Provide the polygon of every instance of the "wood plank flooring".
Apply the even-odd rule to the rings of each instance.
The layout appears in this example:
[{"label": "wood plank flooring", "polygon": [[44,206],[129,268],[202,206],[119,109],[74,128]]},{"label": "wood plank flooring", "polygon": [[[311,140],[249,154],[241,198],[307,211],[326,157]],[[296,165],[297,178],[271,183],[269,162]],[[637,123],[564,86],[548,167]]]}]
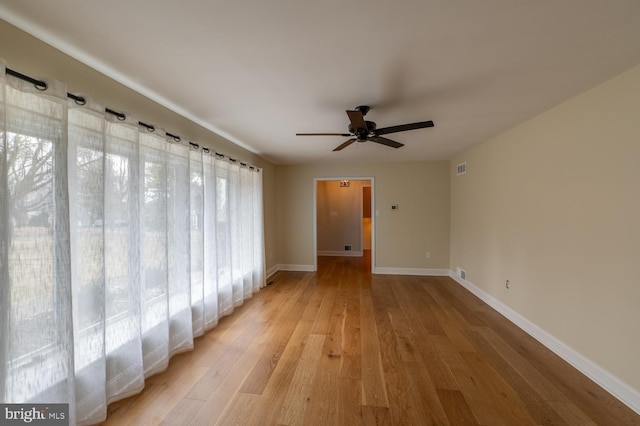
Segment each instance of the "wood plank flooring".
[{"label": "wood plank flooring", "polygon": [[448,277],[431,277],[370,275],[368,258],[319,257],[317,273],[279,272],[270,279],[274,282],[220,322],[219,326],[197,340],[193,351],[175,356],[166,371],[147,380],[144,392],[109,406],[106,425],[378,425],[640,425],[640,417]]}]

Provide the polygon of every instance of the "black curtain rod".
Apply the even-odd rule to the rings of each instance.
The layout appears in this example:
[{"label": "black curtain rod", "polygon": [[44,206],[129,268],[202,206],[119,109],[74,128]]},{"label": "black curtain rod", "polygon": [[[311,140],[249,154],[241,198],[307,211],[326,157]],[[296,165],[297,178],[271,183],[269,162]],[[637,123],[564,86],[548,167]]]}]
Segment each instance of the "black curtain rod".
[{"label": "black curtain rod", "polygon": [[[34,85],[37,90],[44,91],[48,90],[48,85],[45,81],[39,80],[24,74],[18,72],[5,66],[6,75],[7,74],[30,83]],[[67,97],[73,100],[77,105],[85,105],[87,100],[83,97],[67,92]],[[114,115],[118,120],[123,121],[126,119],[126,115],[122,112],[118,112],[107,107],[105,107],[105,112]],[[139,121],[138,122],[139,125],[145,127],[148,131],[153,132],[155,131],[155,126]],[[181,142],[181,137],[165,131],[165,134],[176,142]],[[215,155],[222,158],[226,158],[235,163],[237,160],[220,153],[214,152]],[[200,149],[200,144],[188,140],[189,145],[194,149]],[[259,168],[254,166],[249,166],[251,170],[259,171]],[[209,148],[202,147],[202,150],[206,153],[210,152]],[[245,163],[239,163],[243,166],[247,166]]]},{"label": "black curtain rod", "polygon": [[39,80],[33,78],[13,70],[8,68],[5,68],[7,74],[20,79],[28,82],[32,84],[39,90],[43,91],[47,90],[48,86],[46,82]]}]

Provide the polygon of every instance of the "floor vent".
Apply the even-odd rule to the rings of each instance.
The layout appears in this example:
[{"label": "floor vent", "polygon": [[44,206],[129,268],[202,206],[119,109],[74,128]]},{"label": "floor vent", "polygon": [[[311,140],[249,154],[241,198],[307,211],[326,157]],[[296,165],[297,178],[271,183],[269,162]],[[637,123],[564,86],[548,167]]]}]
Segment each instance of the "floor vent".
[{"label": "floor vent", "polygon": [[466,162],[465,162],[457,165],[457,175],[461,175],[466,174]]}]

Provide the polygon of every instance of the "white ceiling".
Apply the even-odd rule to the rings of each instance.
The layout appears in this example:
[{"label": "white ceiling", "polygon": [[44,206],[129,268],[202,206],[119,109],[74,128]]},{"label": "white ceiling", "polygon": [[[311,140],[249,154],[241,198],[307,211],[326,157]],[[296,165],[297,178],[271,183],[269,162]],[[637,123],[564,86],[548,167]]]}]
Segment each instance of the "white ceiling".
[{"label": "white ceiling", "polygon": [[[636,0],[456,0],[325,0],[312,2],[301,0],[185,0],[141,1],[21,0],[0,4],[2,18],[136,90],[278,164],[293,164],[326,162],[440,160],[491,137],[635,65],[640,63],[640,1]],[[366,117],[381,127],[432,119],[436,127],[385,135],[406,145],[397,150],[371,142],[352,145],[339,153],[331,151],[347,137],[296,137],[295,132],[345,132],[349,121],[344,111],[363,104],[373,107]]]}]

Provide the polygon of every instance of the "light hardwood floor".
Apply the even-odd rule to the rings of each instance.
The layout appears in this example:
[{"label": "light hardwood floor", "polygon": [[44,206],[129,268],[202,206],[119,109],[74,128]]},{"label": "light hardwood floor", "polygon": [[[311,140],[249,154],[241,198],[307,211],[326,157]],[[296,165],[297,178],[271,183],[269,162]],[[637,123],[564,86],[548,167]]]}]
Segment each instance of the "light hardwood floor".
[{"label": "light hardwood floor", "polygon": [[317,273],[279,272],[270,279],[275,282],[258,293],[206,335],[196,340],[194,351],[175,356],[165,372],[148,379],[143,393],[110,405],[106,425],[118,424],[217,425],[433,425],[640,425],[640,417],[449,278],[371,275],[367,258],[320,257]]}]

